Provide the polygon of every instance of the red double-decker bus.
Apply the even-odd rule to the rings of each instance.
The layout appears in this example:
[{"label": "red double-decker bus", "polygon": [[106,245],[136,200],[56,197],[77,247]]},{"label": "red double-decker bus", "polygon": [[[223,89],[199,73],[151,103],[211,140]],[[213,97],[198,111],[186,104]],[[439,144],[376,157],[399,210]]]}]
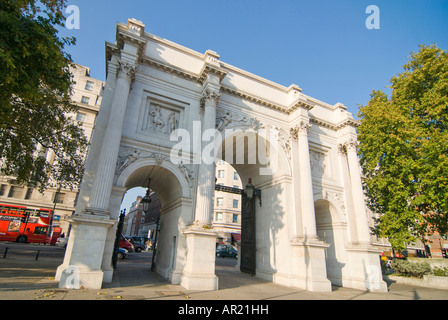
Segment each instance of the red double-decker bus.
[{"label": "red double-decker bus", "polygon": [[[48,236],[48,231],[52,210],[48,209],[41,209],[31,208],[24,206],[19,206],[4,204],[0,204],[0,241],[15,241],[25,243],[50,243],[52,239]],[[57,221],[60,216],[56,216],[52,218]],[[56,230],[55,228],[52,238],[54,238]]]}]

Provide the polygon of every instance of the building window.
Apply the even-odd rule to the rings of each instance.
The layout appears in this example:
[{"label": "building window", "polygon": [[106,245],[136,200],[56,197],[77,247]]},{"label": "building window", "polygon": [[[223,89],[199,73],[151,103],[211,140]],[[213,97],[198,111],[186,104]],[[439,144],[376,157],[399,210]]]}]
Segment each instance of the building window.
[{"label": "building window", "polygon": [[77,113],[76,120],[82,122],[84,122],[86,118],[86,114],[84,113]]},{"label": "building window", "polygon": [[237,223],[238,221],[238,215],[237,214],[233,214],[233,221],[232,219],[233,223]]},{"label": "building window", "polygon": [[19,186],[11,186],[9,192],[8,197],[15,198],[22,198],[22,196],[24,188]]},{"label": "building window", "polygon": [[216,221],[222,221],[223,215],[223,213],[221,212],[217,212],[216,215]]},{"label": "building window", "polygon": [[225,178],[225,170],[218,170],[218,178]]},{"label": "building window", "polygon": [[0,196],[4,196],[6,192],[7,185],[5,184],[1,184],[0,187]]},{"label": "building window", "polygon": [[93,90],[94,83],[91,81],[87,81],[86,84],[85,89],[90,91]]},{"label": "building window", "polygon": [[234,180],[238,180],[239,178],[238,173],[236,172],[234,172]]},{"label": "building window", "polygon": [[56,203],[60,204],[64,203],[65,193],[56,192],[55,195],[54,199],[54,203]]},{"label": "building window", "polygon": [[224,204],[224,198],[220,197],[218,197],[217,200],[217,206],[222,207]]},{"label": "building window", "polygon": [[32,193],[33,193],[33,189],[32,188],[28,188],[26,193],[25,196],[25,200],[27,200],[31,199]]},{"label": "building window", "polygon": [[85,104],[89,104],[89,102],[90,98],[88,97],[82,96],[81,101],[81,103]]},{"label": "building window", "polygon": [[235,199],[233,199],[233,208],[238,208],[238,204],[239,200]]}]

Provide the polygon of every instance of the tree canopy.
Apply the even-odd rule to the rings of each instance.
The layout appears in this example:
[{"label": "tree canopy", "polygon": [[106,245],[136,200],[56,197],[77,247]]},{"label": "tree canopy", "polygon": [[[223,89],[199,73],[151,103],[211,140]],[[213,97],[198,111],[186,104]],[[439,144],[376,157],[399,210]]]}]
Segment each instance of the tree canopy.
[{"label": "tree canopy", "polygon": [[421,45],[418,52],[412,53],[402,72],[391,79],[392,96],[388,97],[383,91],[373,91],[367,106],[361,106],[358,115],[362,121],[358,132],[360,161],[365,177],[364,184],[369,207],[379,217],[374,231],[378,236],[387,238],[395,249],[404,249],[406,244],[425,237],[435,232],[445,235],[448,231],[448,53],[435,45],[427,46]]},{"label": "tree canopy", "polygon": [[[59,38],[57,27],[64,27],[65,19],[63,15],[66,0],[2,0],[0,4],[0,171],[2,175],[13,176],[18,183],[39,187],[41,192],[51,184],[56,184],[61,187],[72,187],[80,181],[83,171],[83,155],[87,146],[87,141],[79,124],[72,120],[69,115],[77,112],[77,106],[71,102],[72,76],[70,72],[71,58],[64,50],[67,45],[74,44],[75,38]],[[49,160],[47,154],[51,150],[54,154],[54,162]]]}]

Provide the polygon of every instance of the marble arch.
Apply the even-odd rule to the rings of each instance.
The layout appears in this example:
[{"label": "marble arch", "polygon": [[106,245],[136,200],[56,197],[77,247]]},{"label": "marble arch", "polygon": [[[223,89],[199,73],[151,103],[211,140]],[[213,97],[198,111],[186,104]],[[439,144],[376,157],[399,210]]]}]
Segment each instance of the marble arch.
[{"label": "marble arch", "polygon": [[[251,130],[259,136],[262,129],[275,133],[269,143],[279,151],[279,170],[269,175],[259,174],[260,164],[235,164],[236,170],[253,179],[256,188],[262,190],[263,206],[257,207],[256,231],[257,239],[256,276],[284,285],[315,291],[331,291],[331,280],[338,278],[338,284],[365,290],[386,291],[387,287],[381,279],[380,261],[369,231],[359,165],[356,153],[357,122],[341,103],[331,105],[307,95],[295,84],[285,87],[221,61],[219,54],[210,50],[200,53],[147,32],[143,23],[130,18],[127,23],[118,23],[115,43],[106,42],[106,62],[107,78],[100,111],[96,120],[75,213],[71,218],[72,230],[63,264],[55,272],[60,287],[68,287],[74,276],[84,288],[101,288],[102,284],[112,280],[111,254],[121,200],[127,189],[137,185],[146,186],[146,179],[152,174],[162,193],[164,227],[160,241],[162,249],[156,263],[157,272],[174,284],[179,284],[190,290],[219,290],[219,281],[215,274],[215,252],[216,234],[211,227],[215,181],[214,163],[205,161],[203,150],[211,142],[203,137],[212,130],[215,137],[227,129]],[[336,223],[329,221],[328,230],[347,230],[345,238],[327,243],[322,231],[321,217],[328,218],[328,207],[346,220]],[[188,153],[171,153],[178,140],[173,139],[181,130],[192,135],[185,140]],[[328,262],[328,249],[336,249],[338,257]],[[335,269],[336,262],[341,256],[344,264]],[[244,157],[251,157],[251,151],[244,149]],[[78,270],[75,275],[69,270]]]}]

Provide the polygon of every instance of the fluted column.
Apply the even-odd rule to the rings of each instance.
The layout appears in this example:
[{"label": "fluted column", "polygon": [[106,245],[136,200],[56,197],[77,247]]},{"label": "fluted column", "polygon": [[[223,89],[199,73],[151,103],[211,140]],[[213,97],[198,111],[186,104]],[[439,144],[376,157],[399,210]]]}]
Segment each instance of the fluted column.
[{"label": "fluted column", "polygon": [[[200,226],[207,225],[211,225],[214,205],[213,201],[215,186],[215,168],[214,155],[201,153],[201,162],[199,166],[199,171],[195,220]],[[203,94],[202,101],[201,101],[204,107],[203,132],[210,129],[209,133],[214,134],[216,119],[216,108],[220,95],[218,92],[211,89],[206,89]],[[203,147],[211,142],[203,141]]]},{"label": "fluted column", "polygon": [[370,243],[370,234],[368,226],[367,214],[364,194],[363,191],[361,177],[361,173],[357,156],[357,141],[354,139],[350,139],[345,145],[347,155],[350,178],[352,195],[355,214],[356,225],[358,237],[358,241],[364,243]]},{"label": "fluted column", "polygon": [[125,113],[131,84],[136,68],[134,65],[119,60],[119,68],[110,113],[98,162],[98,166],[93,183],[88,211],[97,214],[108,214],[108,208],[112,187],[116,163],[118,155]]},{"label": "fluted column", "polygon": [[308,240],[317,239],[316,223],[314,205],[313,191],[311,169],[309,153],[308,133],[310,127],[309,123],[305,121],[301,121],[298,126],[297,126],[291,130],[291,135],[298,143],[298,149],[299,155],[298,155],[300,179],[300,194],[302,213],[302,223],[304,235]]}]

